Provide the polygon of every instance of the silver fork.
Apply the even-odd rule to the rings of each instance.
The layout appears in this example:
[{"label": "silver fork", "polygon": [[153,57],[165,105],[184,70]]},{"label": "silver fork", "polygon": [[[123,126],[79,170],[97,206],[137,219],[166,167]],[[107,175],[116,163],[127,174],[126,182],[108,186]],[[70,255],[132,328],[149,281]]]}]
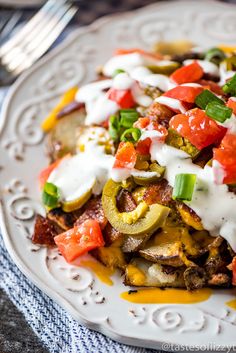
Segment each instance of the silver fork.
[{"label": "silver fork", "polygon": [[12,37],[0,47],[0,85],[9,84],[21,73],[28,68],[40,58],[49,48],[58,37],[78,10],[78,8],[69,3],[64,0],[49,0],[32,18],[27,24],[23,26],[21,30]]}]

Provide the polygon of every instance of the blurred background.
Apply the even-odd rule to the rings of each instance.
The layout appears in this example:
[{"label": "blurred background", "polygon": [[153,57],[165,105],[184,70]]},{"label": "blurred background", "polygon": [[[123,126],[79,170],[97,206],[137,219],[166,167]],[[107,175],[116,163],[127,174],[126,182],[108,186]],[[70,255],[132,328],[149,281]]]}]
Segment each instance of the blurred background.
[{"label": "blurred background", "polygon": [[[0,289],[0,353],[16,353],[20,352],[29,353],[47,353],[47,350],[44,349],[36,336],[25,321],[21,313],[17,310],[4,293]],[[105,15],[132,10],[159,1],[155,0],[103,0],[79,0],[75,1],[69,1],[79,8],[68,25],[53,44],[48,50],[55,46],[60,42],[74,29],[91,23],[96,19]],[[38,11],[45,1],[39,0],[0,0],[0,46],[16,33]],[[236,0],[220,0],[224,2],[236,3]],[[202,1],[204,5],[204,0],[194,0],[197,1]],[[1,98],[1,90],[0,95]]]}]

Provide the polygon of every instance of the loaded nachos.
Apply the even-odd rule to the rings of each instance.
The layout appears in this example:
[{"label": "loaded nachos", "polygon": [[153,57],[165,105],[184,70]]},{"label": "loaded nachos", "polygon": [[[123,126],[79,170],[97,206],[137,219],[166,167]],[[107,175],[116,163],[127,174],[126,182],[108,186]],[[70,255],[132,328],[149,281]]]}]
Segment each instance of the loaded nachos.
[{"label": "loaded nachos", "polygon": [[32,241],[38,244],[57,247],[67,261],[72,262],[85,253],[89,252],[106,266],[120,269],[124,275],[124,284],[134,286],[174,287],[192,290],[208,286],[229,287],[236,284],[236,126],[236,54],[233,48],[213,48],[205,51],[195,47],[183,53],[172,53],[170,44],[156,52],[149,52],[139,49],[118,49],[99,71],[97,80],[81,87],[73,87],[66,92],[58,104],[41,125],[47,136],[47,148],[51,164],[40,173],[39,180],[46,216],[37,215]]}]

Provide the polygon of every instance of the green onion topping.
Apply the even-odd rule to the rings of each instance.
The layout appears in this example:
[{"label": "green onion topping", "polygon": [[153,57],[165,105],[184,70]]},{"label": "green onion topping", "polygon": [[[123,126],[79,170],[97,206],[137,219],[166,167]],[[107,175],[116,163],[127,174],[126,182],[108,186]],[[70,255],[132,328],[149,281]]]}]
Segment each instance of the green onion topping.
[{"label": "green onion topping", "polygon": [[210,91],[209,90],[205,90],[199,94],[196,98],[195,101],[196,105],[202,109],[205,109],[208,104],[209,103],[213,101],[218,103],[219,104],[224,104],[224,101],[219,98],[214,94]]},{"label": "green onion topping", "polygon": [[48,182],[46,182],[44,186],[44,191],[48,194],[53,196],[57,196],[58,194],[58,190],[57,186],[52,183]]},{"label": "green onion topping", "polygon": [[121,141],[123,141],[128,142],[126,141],[133,142],[137,142],[141,136],[141,131],[137,128],[130,128],[126,130],[125,130],[121,136]]},{"label": "green onion topping", "polygon": [[120,125],[126,128],[130,128],[132,127],[134,122],[138,119],[138,112],[134,109],[124,109],[120,110]]},{"label": "green onion topping", "polygon": [[122,69],[116,69],[113,73],[112,77],[114,78],[116,76],[121,73],[122,73],[126,72]]},{"label": "green onion topping", "polygon": [[119,140],[119,134],[120,136],[119,131],[120,127],[119,122],[119,118],[117,116],[113,115],[111,117],[110,115],[109,122],[109,133],[112,139],[112,140],[117,141]]},{"label": "green onion topping", "polygon": [[[138,135],[138,132],[134,132],[134,136],[133,138],[131,133],[133,130],[132,131],[133,126],[134,122],[138,119],[139,115],[137,111],[134,109],[121,109],[119,115],[114,115],[110,116],[109,121],[109,133],[111,137],[115,142],[119,141],[121,136],[123,136],[123,141],[131,141],[133,140],[134,142]],[[126,129],[131,129],[131,132],[129,132],[126,136]],[[139,129],[134,130],[134,131],[138,130]],[[138,138],[139,139],[140,135]]]},{"label": "green onion topping", "polygon": [[236,96],[236,73],[223,87],[223,91],[228,94],[231,94],[232,96]]},{"label": "green onion topping", "polygon": [[206,108],[206,114],[210,117],[219,122],[223,123],[223,122],[231,117],[233,111],[232,109],[225,106],[217,103],[213,101],[213,102],[208,103],[208,104]]},{"label": "green onion topping", "polygon": [[217,48],[212,48],[206,52],[205,56],[205,60],[207,60],[212,62],[218,65],[222,61],[226,58],[226,56],[224,52],[221,49]]},{"label": "green onion topping", "polygon": [[172,197],[175,200],[180,200],[191,201],[193,193],[196,180],[196,175],[194,174],[177,174],[175,177],[175,182],[173,190]]},{"label": "green onion topping", "polygon": [[52,183],[46,182],[44,186],[42,197],[42,202],[43,200],[44,205],[50,208],[55,208],[59,206],[59,202],[60,194],[58,189],[57,186]]}]

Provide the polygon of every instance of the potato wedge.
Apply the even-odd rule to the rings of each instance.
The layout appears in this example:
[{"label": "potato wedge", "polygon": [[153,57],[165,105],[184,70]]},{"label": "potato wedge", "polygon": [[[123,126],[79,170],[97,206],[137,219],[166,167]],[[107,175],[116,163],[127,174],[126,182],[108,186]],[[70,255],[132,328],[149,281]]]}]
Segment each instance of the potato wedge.
[{"label": "potato wedge", "polygon": [[125,267],[127,263],[126,262],[124,254],[121,249],[122,248],[116,247],[101,247],[92,251],[92,253],[95,258],[101,262],[106,266],[112,268],[118,268],[124,270]]},{"label": "potato wedge", "polygon": [[124,242],[123,240],[122,250],[126,253],[134,252],[139,250],[140,249],[145,245],[149,238],[150,238],[151,234],[143,234],[139,235],[128,235],[124,236]]},{"label": "potato wedge", "polygon": [[126,267],[125,274],[125,279],[124,283],[127,285],[136,286],[143,286],[166,287],[170,287],[181,288],[185,287],[183,276],[183,268],[174,269],[171,273],[166,272],[164,266],[158,264],[154,264],[144,259],[138,258],[134,258],[130,264]]},{"label": "potato wedge", "polygon": [[57,124],[55,126],[48,135],[47,147],[48,153],[50,157],[53,161],[64,156],[69,153],[74,153],[76,150],[76,144],[77,128],[84,123],[85,113],[84,109],[81,109],[70,114],[58,120]]},{"label": "potato wedge", "polygon": [[151,246],[139,251],[139,254],[146,259],[150,261],[165,265],[168,265],[176,267],[183,266],[184,264],[183,260],[181,258],[179,249],[179,245],[178,241],[173,243],[168,243],[157,246]]}]

